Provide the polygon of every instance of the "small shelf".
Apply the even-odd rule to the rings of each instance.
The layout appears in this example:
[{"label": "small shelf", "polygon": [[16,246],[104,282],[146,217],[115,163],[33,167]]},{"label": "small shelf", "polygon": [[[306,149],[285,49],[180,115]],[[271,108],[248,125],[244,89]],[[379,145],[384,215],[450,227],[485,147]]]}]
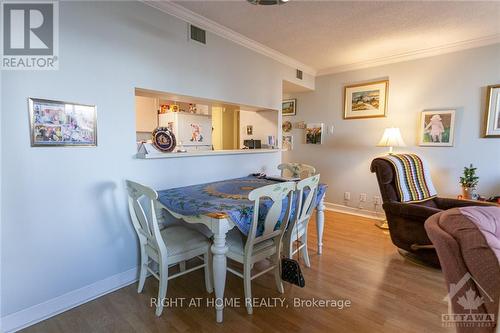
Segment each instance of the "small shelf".
[{"label": "small shelf", "polygon": [[219,150],[197,151],[178,153],[179,152],[165,153],[145,154],[139,153],[135,155],[139,159],[152,159],[175,158],[189,157],[204,156],[211,156],[230,155],[253,154],[257,154],[272,153],[281,152],[281,149],[242,149],[238,150]]},{"label": "small shelf", "polygon": [[179,112],[170,112],[160,113],[157,115],[170,114],[175,114],[188,115],[197,116],[209,117],[213,116],[210,114],[198,113],[194,113],[182,111],[177,111]]}]

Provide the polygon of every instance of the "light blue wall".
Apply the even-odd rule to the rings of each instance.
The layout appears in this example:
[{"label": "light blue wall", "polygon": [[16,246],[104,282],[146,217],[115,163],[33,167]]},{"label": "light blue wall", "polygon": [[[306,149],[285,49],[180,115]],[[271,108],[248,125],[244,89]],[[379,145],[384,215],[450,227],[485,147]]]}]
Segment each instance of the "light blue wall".
[{"label": "light blue wall", "polygon": [[[500,83],[500,44],[422,59],[331,75],[317,77],[315,92],[296,94],[297,102],[297,117],[290,117],[291,121],[323,122],[327,126],[334,125],[334,134],[325,134],[324,145],[304,145],[304,130],[293,129],[295,147],[293,151],[283,153],[283,161],[303,161],[316,166],[321,175],[321,180],[330,185],[325,201],[344,205],[343,192],[351,192],[350,206],[359,207],[359,193],[368,193],[368,202],[361,205],[366,209],[373,210],[372,196],[380,195],[375,175],[370,172],[370,163],[374,157],[387,153],[388,148],[376,147],[386,127],[399,127],[407,147],[397,150],[416,153],[426,158],[430,165],[433,181],[440,195],[454,197],[461,193],[458,181],[464,166],[473,163],[477,166],[480,179],[478,190],[482,194],[488,196],[500,194],[500,138],[482,138],[486,95],[486,86]],[[343,120],[344,87],[349,84],[389,78],[388,107],[387,118]],[[417,143],[417,134],[421,111],[428,109],[451,109],[456,109],[455,143],[453,147],[420,147]]]},{"label": "light blue wall", "polygon": [[[208,46],[187,41],[187,24],[138,2],[60,2],[60,67],[59,71],[3,72],[1,80],[1,176],[2,180],[1,243],[1,313],[2,317],[135,267],[138,263],[136,238],[127,214],[124,179],[133,179],[160,189],[246,175],[257,170],[275,168],[280,160],[280,153],[251,155],[145,160],[134,160],[135,141],[134,87],[138,87],[277,109],[281,106],[282,78],[292,80],[296,70],[211,34],[207,36]],[[98,148],[30,148],[27,97],[35,97],[98,105]],[[313,78],[305,77],[306,81],[313,85]]]}]

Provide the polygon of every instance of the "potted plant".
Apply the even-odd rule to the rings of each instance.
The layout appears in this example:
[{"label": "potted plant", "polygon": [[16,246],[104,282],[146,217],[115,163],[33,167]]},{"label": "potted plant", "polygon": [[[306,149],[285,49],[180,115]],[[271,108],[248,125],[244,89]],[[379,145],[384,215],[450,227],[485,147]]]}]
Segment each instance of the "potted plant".
[{"label": "potted plant", "polygon": [[464,199],[471,199],[475,198],[476,194],[475,192],[477,184],[478,184],[479,178],[480,177],[476,176],[476,170],[478,169],[472,166],[474,165],[470,164],[470,167],[464,167],[463,176],[460,177],[460,183],[462,187],[462,191]]}]

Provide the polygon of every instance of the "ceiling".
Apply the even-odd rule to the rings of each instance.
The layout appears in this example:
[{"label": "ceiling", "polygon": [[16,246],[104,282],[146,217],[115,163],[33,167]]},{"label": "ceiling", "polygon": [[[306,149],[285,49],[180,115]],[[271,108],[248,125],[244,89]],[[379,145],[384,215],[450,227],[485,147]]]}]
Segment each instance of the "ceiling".
[{"label": "ceiling", "polygon": [[400,61],[410,56],[416,57],[490,44],[500,43],[500,2],[436,2],[380,1],[373,2],[349,1],[307,1],[291,0],[286,4],[278,6],[254,6],[243,0],[231,1],[174,1],[183,7],[313,68],[321,74],[338,71],[362,64],[369,65]]}]

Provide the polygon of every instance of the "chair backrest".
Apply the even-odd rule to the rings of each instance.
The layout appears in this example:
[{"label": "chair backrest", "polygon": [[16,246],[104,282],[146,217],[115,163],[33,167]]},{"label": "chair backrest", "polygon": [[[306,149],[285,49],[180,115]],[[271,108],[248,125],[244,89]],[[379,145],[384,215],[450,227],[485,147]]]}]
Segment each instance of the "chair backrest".
[{"label": "chair backrest", "polygon": [[312,176],[316,173],[316,169],[312,166],[306,164],[296,163],[283,163],[279,165],[278,164],[278,169],[281,170],[281,176],[284,177],[299,177],[302,179]]},{"label": "chair backrest", "polygon": [[[370,168],[371,172],[376,174],[377,180],[382,198],[383,203],[396,201],[401,203],[401,197],[398,191],[397,186],[397,180],[395,168],[393,164],[386,160],[381,158],[375,158],[372,162]],[[429,199],[421,202],[415,203],[416,204],[436,208],[439,206],[436,203],[434,197]]]},{"label": "chair backrest", "polygon": [[[291,208],[293,200],[293,196],[296,186],[295,182],[283,182],[258,188],[250,192],[248,196],[249,200],[254,201],[253,217],[247,240],[245,247],[245,255],[251,256],[254,245],[269,239],[274,238],[278,245],[281,240],[284,231],[289,221]],[[257,230],[259,226],[259,218],[261,206],[264,200],[271,200],[270,206],[263,220],[263,231],[261,235],[257,236]],[[283,208],[283,200],[287,198],[284,216],[278,229],[276,227],[280,219]]]},{"label": "chair backrest", "polygon": [[299,198],[296,200],[297,204],[293,218],[290,222],[288,228],[288,232],[292,232],[296,225],[301,223],[305,223],[305,227],[307,227],[307,224],[311,216],[313,211],[317,204],[317,197],[320,175],[319,173],[314,176],[304,179],[297,183],[297,187],[296,194]]},{"label": "chair backrest", "polygon": [[167,252],[166,245],[163,240],[160,231],[157,214],[159,210],[156,203],[158,196],[156,191],[148,187],[132,181],[126,180],[128,195],[129,211],[132,222],[141,244],[147,246],[151,249],[155,250],[159,256],[166,256]]},{"label": "chair backrest", "polygon": [[372,161],[370,169],[372,173],[376,174],[377,179],[383,202],[399,201],[401,200],[396,187],[396,179],[393,165],[388,161],[380,158],[376,158]]}]

